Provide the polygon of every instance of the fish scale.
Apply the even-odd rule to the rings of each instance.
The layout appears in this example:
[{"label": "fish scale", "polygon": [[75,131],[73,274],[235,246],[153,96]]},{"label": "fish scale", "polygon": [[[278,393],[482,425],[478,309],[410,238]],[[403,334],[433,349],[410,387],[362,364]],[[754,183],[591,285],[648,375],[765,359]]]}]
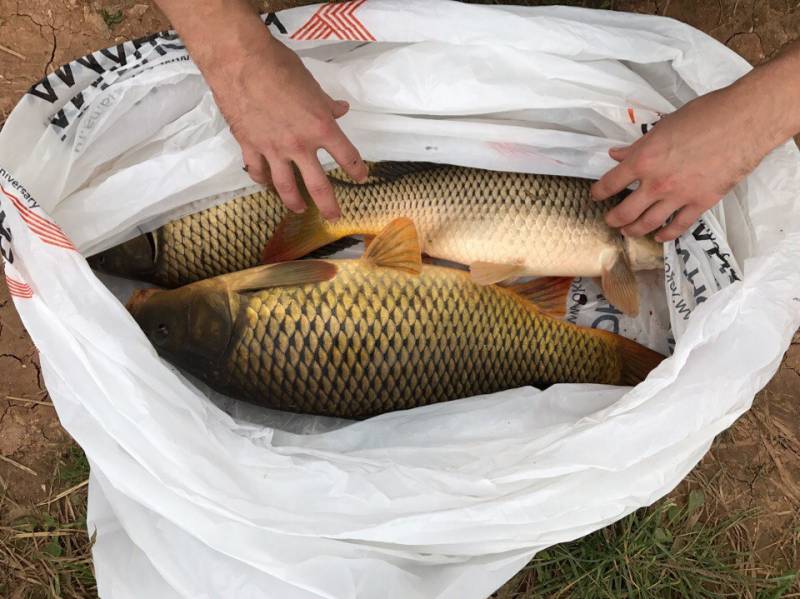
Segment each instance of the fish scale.
[{"label": "fish scale", "polygon": [[365,268],[356,261],[338,261],[338,275],[331,281],[297,287],[276,288],[238,294],[238,317],[224,370],[230,374],[225,386],[233,394],[276,409],[355,418],[526,385],[544,386],[557,382],[591,381],[613,383],[619,381],[621,364],[601,332],[584,330],[542,315],[514,293],[501,288],[474,286],[463,273],[437,267],[425,267],[418,277],[388,269]]},{"label": "fish scale", "polygon": [[155,232],[159,251],[155,272],[150,278],[155,282],[167,287],[175,287],[214,276],[258,265],[261,251],[272,233],[287,212],[275,193],[264,190],[240,197],[166,224]]}]

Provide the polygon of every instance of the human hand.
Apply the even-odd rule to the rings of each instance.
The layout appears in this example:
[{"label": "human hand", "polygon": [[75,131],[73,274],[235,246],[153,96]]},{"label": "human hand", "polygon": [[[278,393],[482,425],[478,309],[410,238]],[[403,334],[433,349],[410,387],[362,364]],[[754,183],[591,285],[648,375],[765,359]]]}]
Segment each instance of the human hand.
[{"label": "human hand", "polygon": [[295,53],[273,38],[247,0],[156,0],[175,25],[212,91],[216,101],[234,136],[241,146],[245,168],[254,181],[263,184],[272,184],[288,208],[300,213],[307,207],[295,180],[294,165],[298,169],[309,193],[325,218],[334,219],[340,214],[330,183],[317,159],[317,149],[324,148],[354,180],[361,181],[367,177],[367,169],[356,149],[335,122],[350,109],[346,102],[333,100],[323,91]]},{"label": "human hand", "polygon": [[271,38],[269,50],[247,55],[239,67],[241,75],[234,86],[215,92],[218,104],[242,150],[245,168],[254,181],[263,184],[272,184],[288,208],[301,213],[307,205],[298,189],[292,164],[296,165],[311,197],[326,219],[336,219],[339,215],[339,209],[330,183],[317,159],[317,148],[325,148],[353,179],[360,181],[367,177],[367,169],[358,152],[334,121],[350,109],[346,102],[332,100],[320,87],[295,53]]},{"label": "human hand", "polygon": [[619,163],[591,187],[595,199],[604,200],[623,190],[635,181],[639,182],[638,188],[605,216],[607,223],[627,236],[639,237],[662,227],[673,214],[673,219],[655,235],[657,241],[670,241],[681,235],[707,210],[714,206],[736,184],[755,168],[767,153],[790,135],[775,129],[772,101],[763,86],[755,85],[755,80],[764,78],[757,75],[746,77],[731,86],[695,99],[673,113],[664,117],[642,138],[630,146],[610,150],[609,155]]}]

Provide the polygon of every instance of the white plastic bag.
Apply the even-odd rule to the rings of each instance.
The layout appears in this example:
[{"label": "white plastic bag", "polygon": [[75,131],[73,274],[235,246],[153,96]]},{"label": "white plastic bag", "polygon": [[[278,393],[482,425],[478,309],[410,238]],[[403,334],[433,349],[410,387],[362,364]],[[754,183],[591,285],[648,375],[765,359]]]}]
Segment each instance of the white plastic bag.
[{"label": "white plastic bag", "polygon": [[[713,439],[751,405],[754,394],[772,377],[800,321],[800,217],[795,200],[800,181],[797,149],[789,144],[774,151],[714,214],[742,270],[741,279],[708,296],[678,329],[674,354],[635,389],[561,384],[542,392],[527,388],[389,414],[347,426],[331,421],[312,435],[302,418],[259,412],[260,422],[234,407],[230,416],[173,368],[161,361],[129,315],[71,246],[88,255],[158,223],[201,207],[199,199],[248,186],[239,151],[202,80],[175,37],[168,34],[104,51],[65,66],[23,98],[0,135],[0,243],[15,304],[40,351],[44,378],[64,426],[84,448],[92,466],[89,527],[98,531],[94,554],[101,597],[462,598],[487,596],[543,547],[582,536],[666,494],[699,461]],[[749,69],[743,60],[707,36],[670,19],[581,9],[480,6],[429,0],[359,0],[341,5],[292,9],[267,18],[273,34],[299,52],[328,93],[353,105],[341,125],[367,159],[432,160],[488,168],[597,177],[612,165],[606,149],[636,139],[646,126],[689,99],[735,80]]]}]

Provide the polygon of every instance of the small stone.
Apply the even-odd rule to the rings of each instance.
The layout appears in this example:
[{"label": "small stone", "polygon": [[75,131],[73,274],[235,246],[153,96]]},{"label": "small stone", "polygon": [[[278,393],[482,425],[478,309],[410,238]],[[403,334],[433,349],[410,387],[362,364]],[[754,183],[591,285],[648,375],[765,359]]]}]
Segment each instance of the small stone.
[{"label": "small stone", "polygon": [[141,18],[148,9],[149,7],[144,4],[136,4],[127,11],[129,17],[134,18]]}]

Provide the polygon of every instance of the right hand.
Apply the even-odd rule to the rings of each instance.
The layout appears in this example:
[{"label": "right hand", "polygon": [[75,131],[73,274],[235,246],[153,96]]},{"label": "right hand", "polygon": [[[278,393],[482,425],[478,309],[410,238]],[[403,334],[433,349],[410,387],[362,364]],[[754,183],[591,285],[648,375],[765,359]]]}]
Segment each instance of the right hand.
[{"label": "right hand", "polygon": [[306,204],[298,188],[292,164],[296,165],[308,191],[324,218],[331,220],[338,218],[340,212],[330,183],[317,157],[317,149],[324,148],[353,179],[360,182],[367,178],[367,168],[357,150],[334,121],[349,110],[348,102],[332,100],[322,89],[294,52],[272,38],[261,28],[258,32],[261,39],[253,40],[253,51],[234,58],[233,63],[221,68],[232,69],[233,78],[227,77],[227,85],[211,85],[218,104],[242,150],[245,169],[254,181],[266,185],[271,183],[289,209],[296,212],[305,211]]}]

